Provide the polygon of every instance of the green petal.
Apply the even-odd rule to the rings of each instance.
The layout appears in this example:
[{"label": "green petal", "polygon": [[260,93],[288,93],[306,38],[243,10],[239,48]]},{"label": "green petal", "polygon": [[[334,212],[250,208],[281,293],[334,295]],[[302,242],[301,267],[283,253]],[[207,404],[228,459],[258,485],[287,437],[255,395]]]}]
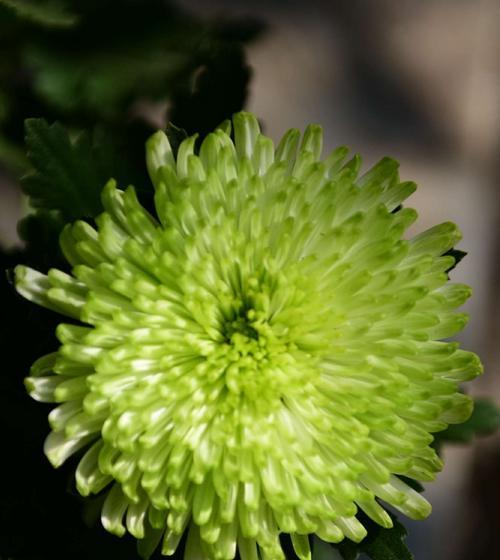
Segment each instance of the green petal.
[{"label": "green petal", "polygon": [[233,121],[235,140],[235,145],[237,153],[240,158],[246,158],[251,159],[257,138],[260,132],[260,128],[257,119],[250,113],[241,112],[233,115]]},{"label": "green petal", "polygon": [[167,135],[162,131],[158,131],[149,138],[146,144],[146,161],[148,172],[152,182],[156,185],[159,177],[158,173],[162,166],[168,166],[175,167],[175,160],[173,154]]}]

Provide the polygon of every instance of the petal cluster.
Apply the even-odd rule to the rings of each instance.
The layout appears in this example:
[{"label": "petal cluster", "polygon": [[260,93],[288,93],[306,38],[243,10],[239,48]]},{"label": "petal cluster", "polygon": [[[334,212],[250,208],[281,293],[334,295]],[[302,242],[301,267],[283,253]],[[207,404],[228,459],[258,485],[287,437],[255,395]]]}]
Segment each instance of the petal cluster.
[{"label": "petal cluster", "polygon": [[57,328],[60,349],[36,361],[25,384],[35,400],[58,403],[48,417],[52,430],[45,443],[45,453],[55,467],[77,453],[76,484],[81,495],[106,493],[101,519],[106,529],[118,535],[131,532],[145,557],[159,545],[164,555],[173,555],[186,532],[185,559],[232,560],[238,550],[241,560],[283,560],[279,536],[287,533],[300,560],[311,559],[308,536],[312,533],[329,542],[363,539],[367,532],[356,516],[360,510],[385,528],[392,522],[381,501],[416,519],[429,515],[431,505],[399,477],[431,481],[442,464],[431,446],[432,434],[468,417],[472,403],[457,387],[482,371],[478,357],[445,340],[464,328],[466,317],[454,310],[470,296],[469,287],[449,282],[447,273],[455,258],[445,255],[461,238],[456,225],[446,222],[408,240],[403,233],[416,220],[416,211],[401,206],[416,186],[399,180],[397,162],[386,158],[359,177],[360,159],[340,147],[322,160],[322,128],[311,124],[301,139],[298,130],[290,130],[275,149],[252,115],[242,112],[233,117],[233,141],[229,122],[207,136],[196,151],[196,136],[183,140],[175,157],[166,136],[160,131],[147,142],[147,164],[155,190],[155,216],[143,209],[132,187],[120,191],[112,180],[102,191],[103,213],[96,218],[96,228],[83,221],[65,227],[60,246],[71,266],[71,275],[52,268],[46,275],[25,267],[16,268],[17,290],[27,298],[73,319]]}]

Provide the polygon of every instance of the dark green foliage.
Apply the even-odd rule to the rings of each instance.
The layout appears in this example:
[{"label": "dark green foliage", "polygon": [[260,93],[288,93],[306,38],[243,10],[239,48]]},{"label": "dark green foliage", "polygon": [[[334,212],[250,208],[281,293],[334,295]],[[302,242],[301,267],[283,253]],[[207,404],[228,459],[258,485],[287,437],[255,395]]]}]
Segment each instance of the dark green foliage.
[{"label": "dark green foliage", "polygon": [[42,116],[50,122],[59,120],[72,131],[92,130],[96,124],[107,131],[128,133],[129,125],[137,120],[157,122],[163,106],[154,103],[170,101],[172,118],[176,124],[191,133],[197,131],[205,133],[244,105],[249,75],[242,45],[256,38],[263,27],[254,21],[202,22],[166,0],[0,0],[0,162],[14,174],[23,168],[23,119]]},{"label": "dark green foliage", "polygon": [[65,223],[79,218],[96,216],[101,210],[100,193],[107,177],[102,175],[93,155],[92,145],[88,134],[82,132],[75,141],[71,142],[67,132],[58,122],[50,126],[42,119],[29,119],[25,122],[28,157],[35,171],[23,179],[23,190],[28,196],[33,208],[58,211]]},{"label": "dark green foliage", "polygon": [[120,134],[119,130],[96,128],[92,136],[85,131],[79,133],[73,141],[64,127],[57,123],[50,125],[43,119],[28,119],[25,124],[27,154],[33,170],[22,179],[23,190],[28,196],[32,207],[40,210],[55,211],[64,223],[83,218],[92,218],[102,211],[100,195],[105,183],[112,177],[125,186],[131,182],[135,185],[138,192],[144,194],[151,191],[144,164],[144,142],[151,132],[150,128],[139,123],[128,127],[132,135]]},{"label": "dark green foliage", "polygon": [[413,556],[404,541],[407,535],[407,531],[399,521],[395,515],[391,514],[394,526],[390,529],[384,529],[362,514],[358,516],[369,533],[362,542],[358,544],[346,539],[334,547],[340,553],[343,560],[357,560],[361,553],[372,560],[412,560]]},{"label": "dark green foliage", "polygon": [[69,27],[76,24],[77,20],[77,16],[71,12],[64,4],[55,0],[0,0],[0,4],[11,10],[14,14],[20,18],[42,26],[51,27]]},{"label": "dark green foliage", "polygon": [[392,529],[388,529],[378,528],[378,530],[373,530],[361,545],[361,550],[365,553],[373,560],[411,560],[413,556],[403,540],[407,537],[407,532],[403,525],[393,516],[394,526]]}]

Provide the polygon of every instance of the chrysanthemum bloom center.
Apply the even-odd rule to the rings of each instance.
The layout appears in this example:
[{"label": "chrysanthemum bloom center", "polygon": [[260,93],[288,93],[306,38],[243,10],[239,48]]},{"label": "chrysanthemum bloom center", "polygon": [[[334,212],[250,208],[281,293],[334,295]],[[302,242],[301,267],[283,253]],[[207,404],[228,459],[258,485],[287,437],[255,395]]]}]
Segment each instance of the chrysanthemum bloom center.
[{"label": "chrysanthemum bloom center", "polygon": [[293,379],[294,368],[298,366],[297,361],[303,358],[297,347],[290,339],[289,333],[285,332],[277,333],[265,318],[258,319],[258,313],[253,309],[249,309],[246,314],[247,318],[240,317],[231,322],[227,329],[227,343],[207,357],[210,362],[213,356],[225,369],[225,383],[230,392],[244,395],[249,398],[258,399],[265,395],[269,397],[280,398],[282,389]]}]

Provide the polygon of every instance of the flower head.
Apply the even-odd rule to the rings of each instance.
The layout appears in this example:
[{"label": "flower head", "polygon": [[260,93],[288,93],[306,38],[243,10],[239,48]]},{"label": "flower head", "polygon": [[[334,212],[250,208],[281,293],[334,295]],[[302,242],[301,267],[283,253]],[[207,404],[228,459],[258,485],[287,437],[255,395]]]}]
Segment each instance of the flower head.
[{"label": "flower head", "polygon": [[35,400],[60,403],[48,416],[52,430],[45,443],[45,453],[55,467],[83,449],[75,475],[80,494],[107,493],[101,517],[105,528],[119,536],[128,531],[139,539],[145,554],[160,544],[163,554],[172,555],[187,530],[186,558],[234,559],[237,547],[242,560],[284,558],[278,534],[289,533],[299,559],[310,559],[308,535],[314,533],[328,542],[363,539],[367,531],[355,515],[361,510],[385,528],[392,525],[380,499],[414,519],[428,516],[431,505],[397,476],[431,481],[442,464],[431,446],[432,433],[469,417],[472,401],[458,391],[457,384],[477,376],[482,366],[476,356],[440,339],[455,335],[466,323],[465,315],[453,311],[469,297],[469,287],[447,282],[455,258],[445,255],[461,237],[454,223],[441,224],[407,241],[402,235],[417,216],[414,210],[400,206],[416,186],[399,180],[396,161],[384,159],[360,178],[358,156],[344,163],[348,151],[341,147],[322,160],[322,130],[309,125],[299,146],[299,131],[289,130],[276,149],[249,113],[234,115],[234,144],[227,124],[205,138],[196,156],[194,136],[183,141],[175,158],[166,136],[160,131],[147,143],[147,164],[155,189],[155,217],[140,206],[132,186],[122,192],[111,180],[102,193],[104,212],[96,219],[97,229],[82,221],[64,228],[60,245],[72,268],[71,275],[52,269],[46,275],[24,267],[17,267],[17,289],[25,297],[79,321],[58,325],[59,350],[36,361],[25,384]]}]

